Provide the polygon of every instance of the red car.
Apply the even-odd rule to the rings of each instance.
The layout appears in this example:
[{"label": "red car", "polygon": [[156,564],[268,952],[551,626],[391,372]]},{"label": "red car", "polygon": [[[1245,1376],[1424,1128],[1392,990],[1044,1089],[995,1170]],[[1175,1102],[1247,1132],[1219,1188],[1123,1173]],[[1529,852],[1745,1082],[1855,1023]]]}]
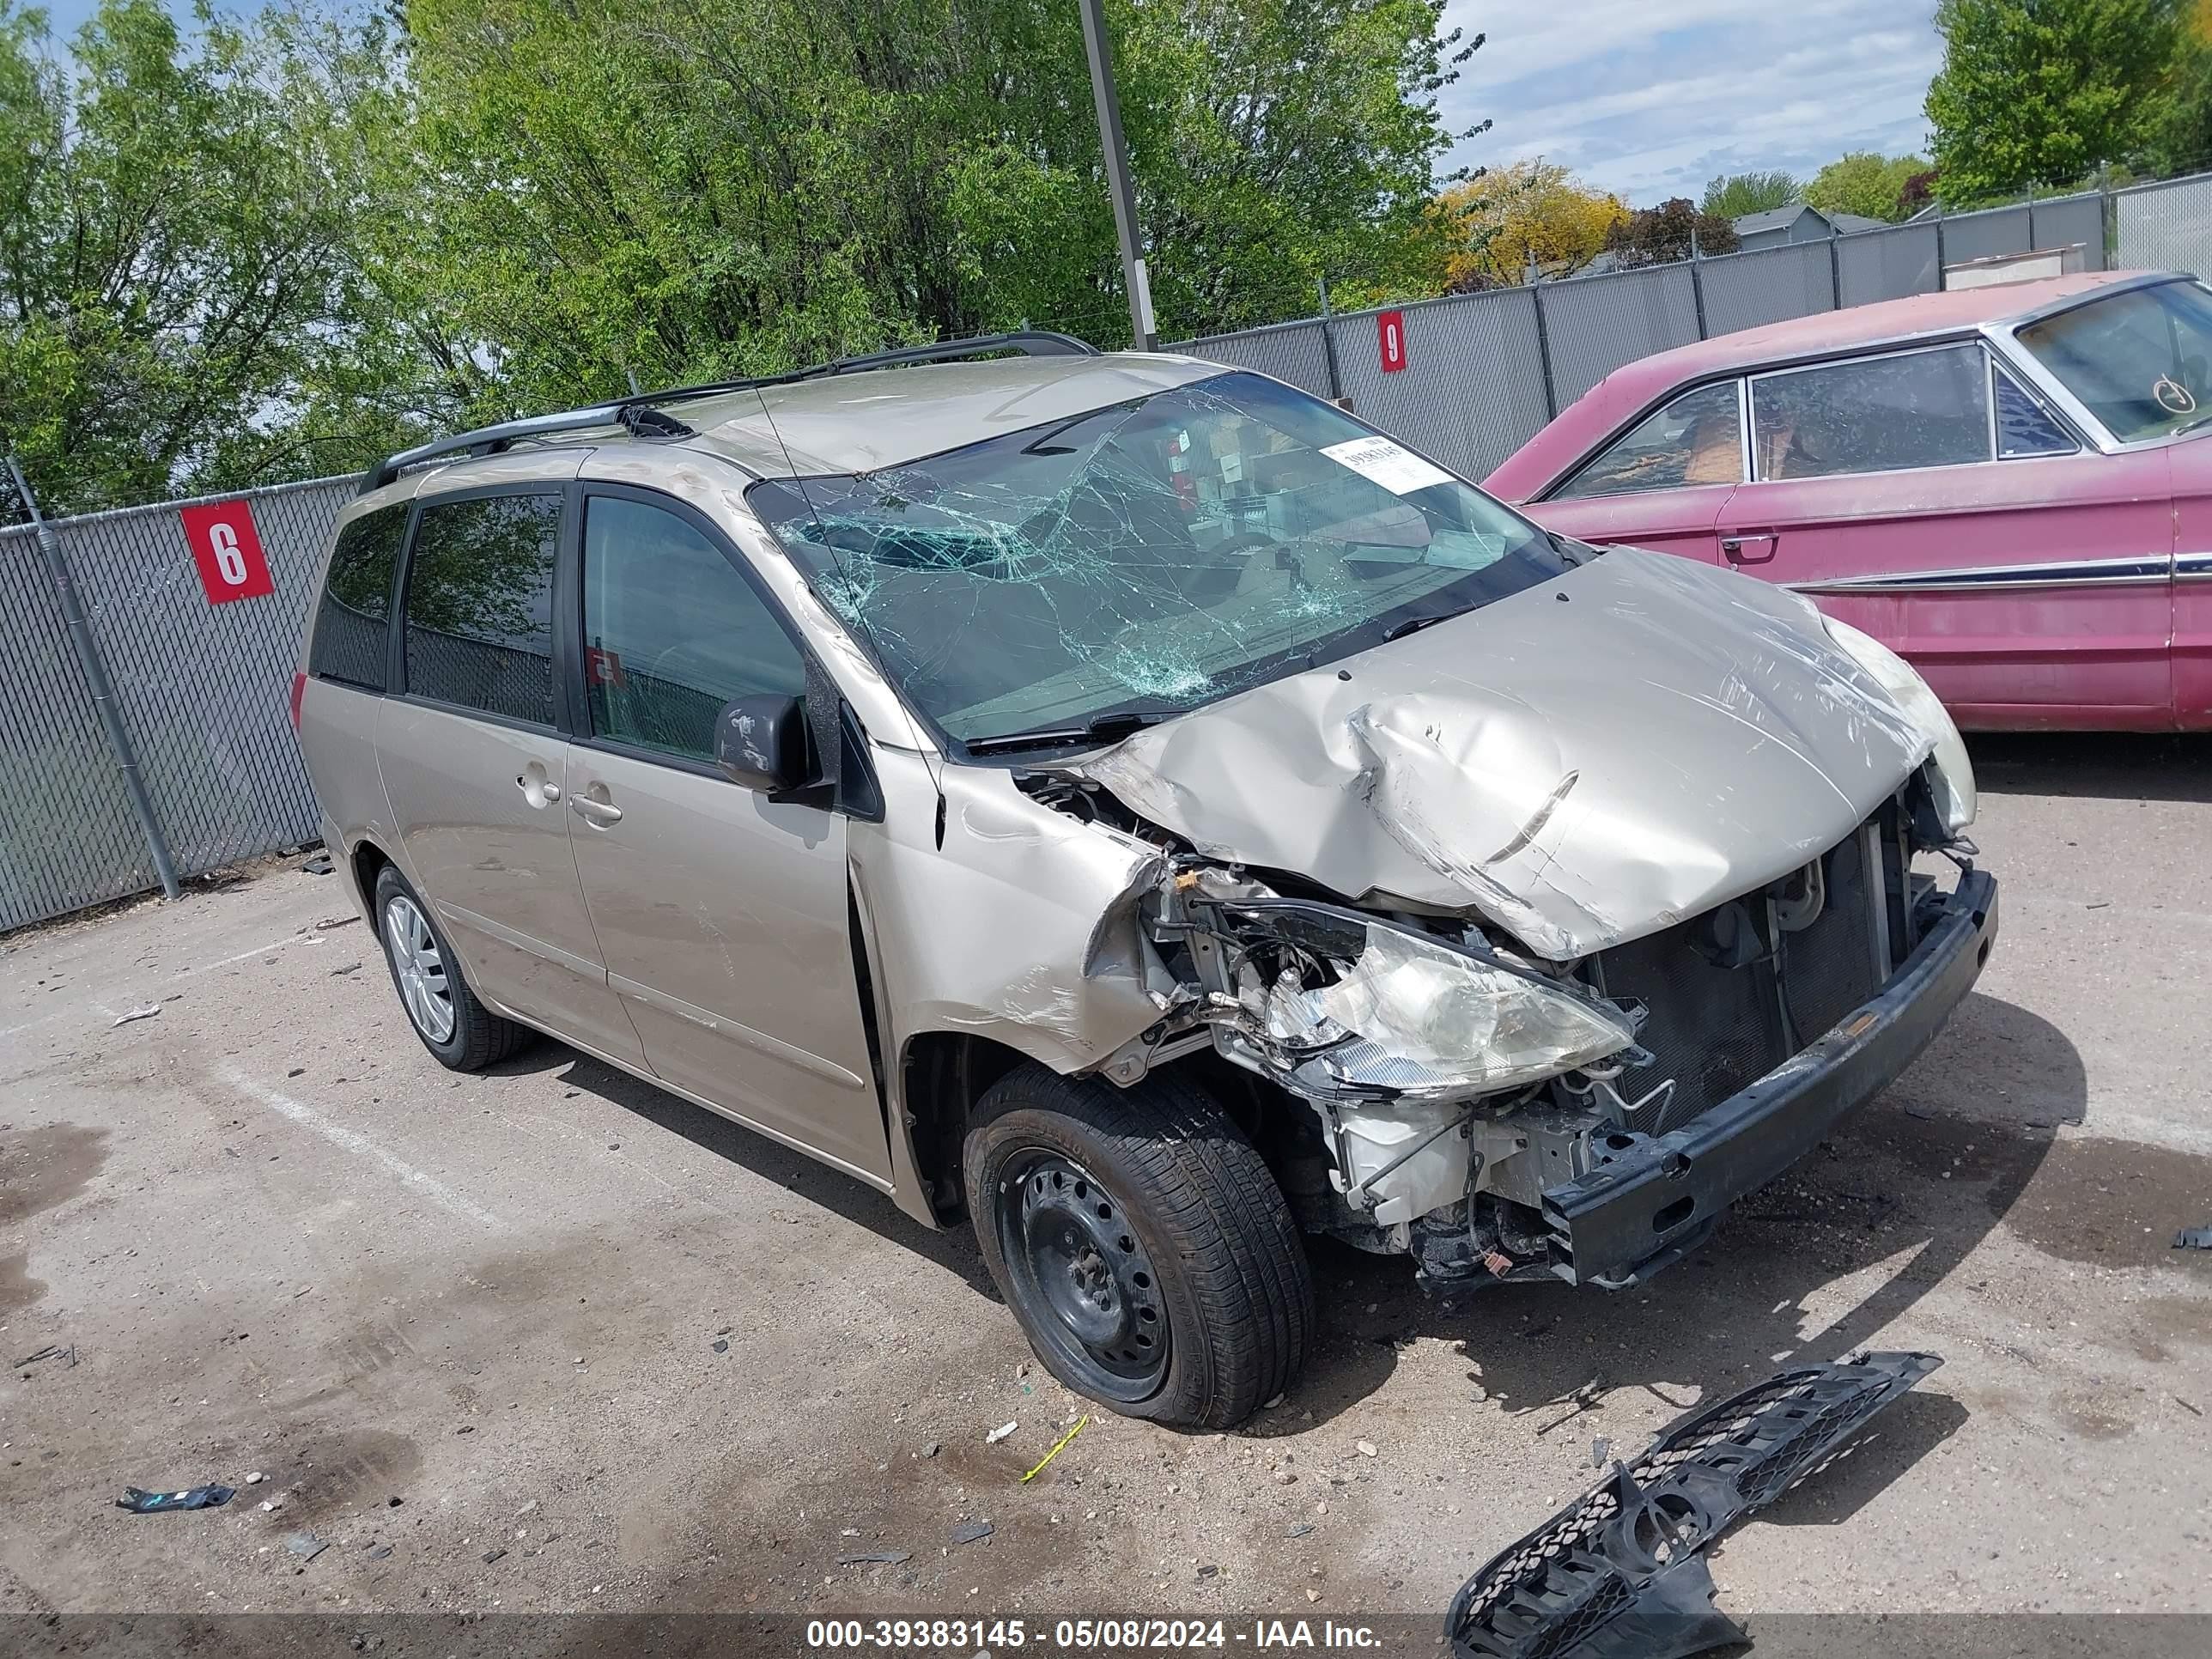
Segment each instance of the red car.
[{"label": "red car", "polygon": [[2100,273],[1916,296],[1764,325],[1655,356],[1617,369],[1495,471],[1486,487],[1550,528],[1590,543],[1631,543],[1747,571],[1815,597],[1822,608],[1882,641],[1912,664],[1968,729],[2212,729],[2212,289],[2176,274]]}]

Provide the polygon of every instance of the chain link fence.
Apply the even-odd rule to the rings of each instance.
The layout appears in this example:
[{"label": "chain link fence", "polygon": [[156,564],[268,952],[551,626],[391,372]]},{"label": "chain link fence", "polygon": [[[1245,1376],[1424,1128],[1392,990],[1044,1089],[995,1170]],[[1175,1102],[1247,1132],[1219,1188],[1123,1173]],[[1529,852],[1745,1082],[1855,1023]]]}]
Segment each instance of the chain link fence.
[{"label": "chain link fence", "polygon": [[[206,597],[176,502],[55,520],[52,526],[78,589],[178,874],[187,877],[313,839],[319,816],[289,720],[290,680],[320,555],[337,513],[358,486],[352,477],[252,491],[246,495],[272,582],[269,594],[213,605]],[[62,612],[28,526],[0,531],[0,650],[7,653],[9,695],[0,698],[0,929],[11,928],[155,886],[156,874],[64,625]]]},{"label": "chain link fence", "polygon": [[[1322,396],[1347,398],[1354,410],[1411,445],[1479,479],[1613,369],[1649,355],[1707,337],[1849,306],[1937,291],[1946,266],[1995,255],[2080,246],[2083,264],[2212,270],[2212,177],[2148,188],[2164,196],[2092,193],[1936,218],[1822,240],[1297,321],[1183,342],[1165,349],[1273,374]],[[1386,373],[1380,367],[1376,318],[1388,310],[1403,313],[1405,368]],[[2118,206],[2118,260],[2107,229],[2107,203]]]}]

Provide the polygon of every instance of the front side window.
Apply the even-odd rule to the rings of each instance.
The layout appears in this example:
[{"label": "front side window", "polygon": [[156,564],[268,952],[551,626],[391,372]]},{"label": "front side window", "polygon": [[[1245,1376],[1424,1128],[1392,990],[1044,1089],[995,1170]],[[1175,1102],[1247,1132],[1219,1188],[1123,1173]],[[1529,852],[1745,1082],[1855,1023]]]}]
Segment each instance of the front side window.
[{"label": "front side window", "polygon": [[1688,392],[1647,418],[1583,468],[1554,499],[1573,499],[1710,484],[1734,484],[1742,482],[1741,413],[1738,383],[1730,381]]},{"label": "front side window", "polygon": [[959,742],[1080,726],[1109,714],[1167,714],[1373,645],[1396,627],[1476,607],[1560,574],[1569,561],[1541,531],[1450,475],[1316,398],[1257,376],[1232,373],[869,473],[757,483],[748,499],[820,592],[923,715]]},{"label": "front side window", "polygon": [[480,497],[427,505],[421,514],[410,565],[405,605],[405,659],[409,691],[469,709],[549,726],[555,723],[551,653],[552,586],[562,508],[557,495],[531,494]]},{"label": "front side window", "polygon": [[1853,359],[1764,376],[1752,381],[1757,474],[1761,480],[1791,479],[1970,463],[1990,459],[1986,358],[1979,343],[1883,356]]},{"label": "front side window", "polygon": [[309,654],[309,671],[313,675],[380,691],[384,689],[386,672],[391,589],[396,562],[410,508],[403,501],[366,514],[349,523],[337,538],[319,605]]},{"label": "front side window", "polygon": [[2167,435],[2212,421],[2212,295],[2194,283],[2172,283],[2110,295],[2018,329],[2017,338],[2118,441],[2129,441]]},{"label": "front side window", "polygon": [[584,669],[592,731],[599,737],[679,757],[711,760],[717,715],[726,702],[742,696],[769,693],[799,696],[805,690],[805,670],[799,651],[766,604],[716,545],[684,518],[654,506],[622,497],[592,497],[586,506],[583,551]]}]

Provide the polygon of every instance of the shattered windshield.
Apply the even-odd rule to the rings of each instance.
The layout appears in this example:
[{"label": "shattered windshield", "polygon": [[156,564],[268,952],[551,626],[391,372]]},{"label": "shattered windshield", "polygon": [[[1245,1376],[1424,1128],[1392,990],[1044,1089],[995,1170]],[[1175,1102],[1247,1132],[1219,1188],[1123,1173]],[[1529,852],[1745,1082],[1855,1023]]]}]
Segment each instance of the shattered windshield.
[{"label": "shattered windshield", "polygon": [[749,499],[827,603],[872,651],[917,710],[959,742],[1079,729],[1105,716],[1174,714],[1279,674],[1369,647],[1403,627],[1476,607],[1558,574],[1568,563],[1540,531],[1480,493],[1317,399],[1259,376],[1231,374],[868,474],[760,483]]}]

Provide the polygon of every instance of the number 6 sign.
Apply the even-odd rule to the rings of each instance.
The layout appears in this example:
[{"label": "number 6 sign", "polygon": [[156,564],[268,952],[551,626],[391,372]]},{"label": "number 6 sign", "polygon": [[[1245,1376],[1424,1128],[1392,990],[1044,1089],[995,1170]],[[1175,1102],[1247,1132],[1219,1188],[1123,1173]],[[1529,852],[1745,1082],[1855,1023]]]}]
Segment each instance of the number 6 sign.
[{"label": "number 6 sign", "polygon": [[209,603],[218,604],[270,594],[273,585],[248,501],[239,500],[182,507],[179,514]]}]

